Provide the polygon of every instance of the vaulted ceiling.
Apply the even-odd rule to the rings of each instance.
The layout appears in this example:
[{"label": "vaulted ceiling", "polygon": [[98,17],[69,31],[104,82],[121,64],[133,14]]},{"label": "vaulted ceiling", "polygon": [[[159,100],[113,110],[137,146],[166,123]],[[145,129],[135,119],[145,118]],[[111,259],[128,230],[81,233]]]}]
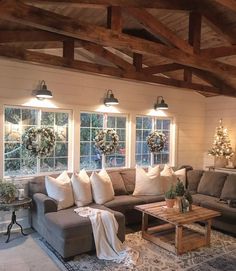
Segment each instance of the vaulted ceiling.
[{"label": "vaulted ceiling", "polygon": [[36,63],[122,78],[172,86],[199,92],[207,97],[217,95],[236,96],[236,1],[232,0],[117,0],[110,1],[106,0],[30,0],[0,0],[0,56]]}]

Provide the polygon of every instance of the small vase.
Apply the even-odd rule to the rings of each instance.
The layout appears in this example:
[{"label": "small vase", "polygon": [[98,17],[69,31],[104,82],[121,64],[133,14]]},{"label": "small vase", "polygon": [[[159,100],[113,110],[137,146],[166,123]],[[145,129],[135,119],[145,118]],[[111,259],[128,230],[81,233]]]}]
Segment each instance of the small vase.
[{"label": "small vase", "polygon": [[165,199],[167,208],[173,208],[176,200],[174,199]]}]

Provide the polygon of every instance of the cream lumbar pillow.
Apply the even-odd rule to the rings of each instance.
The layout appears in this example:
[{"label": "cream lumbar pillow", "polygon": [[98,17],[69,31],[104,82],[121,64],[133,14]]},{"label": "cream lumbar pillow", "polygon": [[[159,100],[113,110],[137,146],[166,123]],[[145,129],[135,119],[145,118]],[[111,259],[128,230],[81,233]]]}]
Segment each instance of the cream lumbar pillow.
[{"label": "cream lumbar pillow", "polygon": [[71,180],[74,196],[74,200],[76,205],[79,207],[85,206],[93,202],[92,194],[91,185],[90,179],[85,170],[86,169],[82,169],[79,173],[80,174],[73,174]]},{"label": "cream lumbar pillow", "polygon": [[57,178],[55,178],[48,176],[45,177],[45,183],[46,189],[48,196],[52,198],[58,202],[58,210],[68,208],[74,205],[73,191],[72,190],[71,181],[66,171],[62,172]]},{"label": "cream lumbar pillow", "polygon": [[114,199],[114,191],[112,183],[110,178],[108,174],[105,169],[102,169],[99,173],[93,172],[90,178],[91,182],[93,198],[96,203],[99,204],[103,204]]},{"label": "cream lumbar pillow", "polygon": [[172,185],[176,185],[178,178],[179,178],[181,182],[185,185],[186,181],[186,170],[185,168],[180,170],[174,171],[169,165],[165,165],[163,170],[161,171],[160,175],[161,175],[164,192],[168,191]]},{"label": "cream lumbar pillow", "polygon": [[145,172],[144,168],[136,167],[136,175],[135,188],[133,194],[134,196],[141,195],[158,195],[163,194],[162,182],[160,176],[160,169],[159,165],[158,165],[153,168],[151,167],[148,168],[148,172]]}]

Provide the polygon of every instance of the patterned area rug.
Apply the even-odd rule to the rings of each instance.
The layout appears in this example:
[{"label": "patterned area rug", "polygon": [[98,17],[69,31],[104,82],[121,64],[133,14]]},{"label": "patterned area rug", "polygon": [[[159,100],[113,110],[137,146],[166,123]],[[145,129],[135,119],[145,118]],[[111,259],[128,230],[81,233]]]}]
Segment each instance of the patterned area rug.
[{"label": "patterned area rug", "polygon": [[[62,270],[69,271],[147,271],[178,271],[182,270],[197,271],[236,271],[236,238],[226,235],[216,231],[212,231],[211,242],[211,247],[204,247],[180,256],[177,256],[172,253],[167,251],[148,241],[142,239],[140,232],[130,234],[126,235],[126,245],[139,252],[139,258],[135,266],[130,266],[120,263],[120,264],[109,261],[101,260],[97,259],[95,255],[84,254],[76,257],[72,261],[64,262],[60,256],[48,243],[41,239],[40,240],[41,246],[46,250],[49,255],[58,265]],[[194,226],[196,230],[197,227],[200,232],[204,230],[199,226]]]}]

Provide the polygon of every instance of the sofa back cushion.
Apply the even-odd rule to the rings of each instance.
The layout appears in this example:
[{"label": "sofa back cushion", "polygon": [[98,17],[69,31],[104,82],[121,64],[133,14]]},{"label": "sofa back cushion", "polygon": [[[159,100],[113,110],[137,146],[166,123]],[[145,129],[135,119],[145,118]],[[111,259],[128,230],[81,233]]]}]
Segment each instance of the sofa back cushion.
[{"label": "sofa back cushion", "polygon": [[115,196],[123,195],[127,195],[128,193],[125,186],[123,179],[120,173],[120,170],[109,170],[107,171],[112,183],[115,194]]},{"label": "sofa back cushion", "polygon": [[187,187],[189,191],[194,191],[196,192],[201,178],[204,172],[203,170],[188,170],[186,174],[187,178],[186,183],[186,187]]},{"label": "sofa back cushion", "polygon": [[224,184],[220,198],[227,200],[236,200],[236,174],[229,174]]},{"label": "sofa back cushion", "polygon": [[204,172],[203,176],[201,178],[197,191],[198,193],[207,195],[217,197],[219,198],[221,194],[222,189],[224,185],[224,183],[228,175],[227,173],[218,172],[206,171],[208,172]]},{"label": "sofa back cushion", "polygon": [[128,169],[124,169],[120,171],[120,173],[124,182],[125,187],[128,193],[131,194],[134,192],[135,184],[136,171],[135,168],[132,168]]}]

